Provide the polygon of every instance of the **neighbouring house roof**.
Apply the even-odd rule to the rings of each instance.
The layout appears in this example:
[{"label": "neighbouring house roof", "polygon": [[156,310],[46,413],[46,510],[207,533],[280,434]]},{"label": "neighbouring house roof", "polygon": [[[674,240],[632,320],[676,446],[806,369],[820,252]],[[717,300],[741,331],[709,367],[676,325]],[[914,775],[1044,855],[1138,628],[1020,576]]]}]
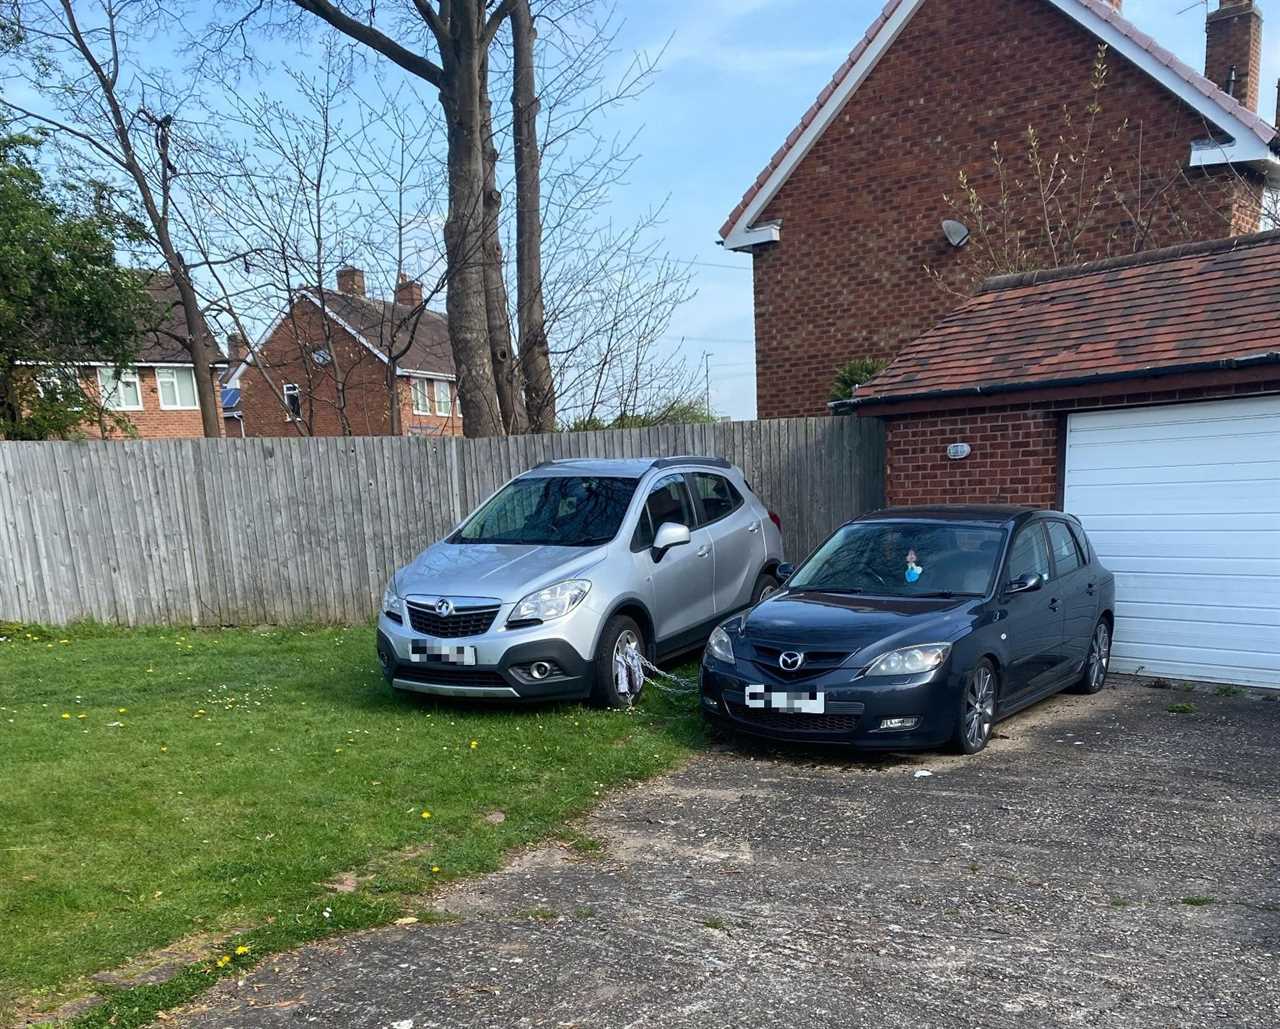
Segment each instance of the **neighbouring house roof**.
[{"label": "neighbouring house roof", "polygon": [[[152,271],[141,273],[147,276],[143,286],[155,306],[154,315],[142,329],[143,342],[135,362],[139,366],[156,365],[193,364],[190,355],[182,341],[190,337],[187,321],[177,288],[168,272]],[[211,363],[217,366],[226,362],[221,358]]]},{"label": "neighbouring house roof", "polygon": [[393,351],[402,355],[397,361],[397,369],[406,372],[416,372],[451,378],[455,376],[455,367],[449,337],[447,320],[443,314],[421,307],[411,307],[388,301],[312,287],[304,292],[314,302],[321,305],[363,343],[384,358]]},{"label": "neighbouring house roof", "polygon": [[[397,372],[409,375],[419,375],[452,380],[456,375],[446,316],[428,309],[308,286],[297,295],[319,308],[380,360],[386,362],[390,353],[398,354]],[[253,363],[254,354],[290,315],[286,310],[266,331],[259,342],[240,363],[231,368],[224,380],[226,386],[237,387],[244,369]]]},{"label": "neighbouring house roof", "polygon": [[[1280,136],[1272,126],[1135,27],[1105,0],[1046,0],[1157,81],[1231,139],[1227,142],[1206,140],[1192,145],[1189,163],[1194,167],[1234,163],[1259,165],[1273,181],[1280,180]],[[924,0],[890,0],[743,196],[719,230],[725,246],[733,250],[779,239],[780,229],[777,224],[756,224],[756,219],[857,88],[863,82]]]},{"label": "neighbouring house roof", "polygon": [[985,282],[979,292],[905,347],[887,368],[856,390],[852,400],[833,403],[836,409],[968,395],[984,395],[1280,362],[1280,229],[1251,235],[1181,245],[1072,267],[996,277]]}]

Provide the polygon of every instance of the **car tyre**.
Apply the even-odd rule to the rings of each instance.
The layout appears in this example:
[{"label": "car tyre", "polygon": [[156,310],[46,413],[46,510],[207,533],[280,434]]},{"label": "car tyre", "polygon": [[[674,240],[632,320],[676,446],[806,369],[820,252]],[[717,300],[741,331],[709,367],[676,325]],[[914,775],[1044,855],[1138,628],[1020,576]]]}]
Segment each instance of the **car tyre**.
[{"label": "car tyre", "polygon": [[988,658],[981,658],[965,678],[961,692],[955,733],[953,744],[960,753],[967,755],[977,754],[984,749],[991,736],[995,721],[995,712],[999,694],[999,675],[994,665]]},{"label": "car tyre", "polygon": [[780,586],[778,578],[770,572],[762,572],[757,579],[752,591],[751,602],[753,606],[778,590]]},{"label": "car tyre", "polygon": [[615,660],[625,648],[635,647],[643,657],[645,653],[645,640],[643,632],[635,620],[627,615],[615,615],[606,622],[593,662],[593,688],[591,696],[592,702],[603,707],[622,709],[632,706],[638,698],[641,690],[632,693],[620,685],[615,670]]},{"label": "car tyre", "polygon": [[1098,621],[1093,634],[1080,678],[1072,688],[1072,692],[1083,694],[1095,694],[1104,687],[1108,671],[1111,646],[1111,631],[1107,619],[1103,618]]}]

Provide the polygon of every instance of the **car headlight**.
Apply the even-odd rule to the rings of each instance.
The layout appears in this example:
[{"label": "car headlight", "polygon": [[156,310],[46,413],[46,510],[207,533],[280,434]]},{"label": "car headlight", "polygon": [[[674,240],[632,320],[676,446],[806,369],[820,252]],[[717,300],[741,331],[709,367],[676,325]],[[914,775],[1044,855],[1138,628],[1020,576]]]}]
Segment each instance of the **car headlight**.
[{"label": "car headlight", "polygon": [[731,638],[725,629],[721,626],[717,626],[712,632],[707,643],[707,652],[724,663],[734,664],[735,660]]},{"label": "car headlight", "polygon": [[951,649],[951,644],[946,643],[920,645],[898,649],[882,655],[873,662],[866,672],[867,676],[881,676],[914,675],[936,670],[946,661]]},{"label": "car headlight", "polygon": [[508,623],[523,623],[544,622],[567,614],[579,605],[589,592],[591,584],[588,580],[576,579],[561,582],[529,594],[517,603],[509,618]]},{"label": "car headlight", "polygon": [[393,577],[386,587],[382,599],[382,612],[403,617],[403,603],[395,588],[395,581]]}]

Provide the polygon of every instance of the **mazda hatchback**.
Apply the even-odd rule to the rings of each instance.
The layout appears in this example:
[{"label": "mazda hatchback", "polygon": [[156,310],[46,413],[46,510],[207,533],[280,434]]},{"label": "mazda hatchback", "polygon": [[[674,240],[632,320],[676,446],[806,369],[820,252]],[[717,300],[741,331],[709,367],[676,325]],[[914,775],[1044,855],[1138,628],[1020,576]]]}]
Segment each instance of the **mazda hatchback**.
[{"label": "mazda hatchback", "polygon": [[707,718],[738,731],[777,739],[841,743],[880,749],[930,748],[948,744],[969,755],[984,749],[996,722],[1063,688],[1095,693],[1105,682],[1114,626],[1114,579],[1099,561],[1078,519],[1062,513],[1010,507],[889,508],[840,526],[798,569],[783,566],[784,587],[748,611],[728,619],[711,634],[700,669],[701,709]]}]

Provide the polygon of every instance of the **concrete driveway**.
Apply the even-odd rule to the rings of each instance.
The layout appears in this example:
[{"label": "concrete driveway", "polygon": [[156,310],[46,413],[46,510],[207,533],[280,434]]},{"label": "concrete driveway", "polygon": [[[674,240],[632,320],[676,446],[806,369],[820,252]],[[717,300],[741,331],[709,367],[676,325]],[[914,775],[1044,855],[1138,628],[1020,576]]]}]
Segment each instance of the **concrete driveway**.
[{"label": "concrete driveway", "polygon": [[[1023,1026],[1275,1026],[1280,1023],[1280,705],[1255,695],[1221,696],[1149,688],[1125,682],[1095,697],[1060,696],[1004,724],[986,752],[973,759],[930,755],[861,760],[806,753],[725,749],[699,757],[674,775],[612,797],[581,828],[606,842],[604,857],[583,860],[553,846],[524,854],[506,870],[439,897],[439,908],[461,915],[457,923],[389,928],[310,947],[265,963],[242,981],[227,981],[168,1024],[215,1029],[230,1026],[456,1027]],[[1170,713],[1169,706],[1188,702],[1194,713]]]}]

